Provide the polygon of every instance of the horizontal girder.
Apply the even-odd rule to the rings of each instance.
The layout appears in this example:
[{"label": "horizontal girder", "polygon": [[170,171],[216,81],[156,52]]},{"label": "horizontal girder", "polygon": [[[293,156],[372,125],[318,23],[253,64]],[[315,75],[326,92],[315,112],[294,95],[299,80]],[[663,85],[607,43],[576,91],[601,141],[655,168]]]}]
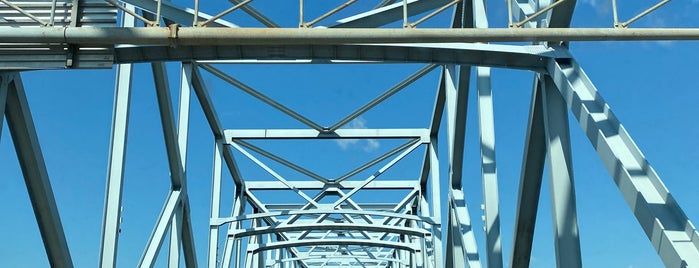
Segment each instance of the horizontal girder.
[{"label": "horizontal girder", "polygon": [[180,46],[203,45],[211,46],[228,45],[314,44],[321,45],[339,44],[424,43],[443,43],[462,42],[466,43],[485,42],[525,42],[548,41],[620,41],[643,40],[699,40],[699,28],[674,28],[670,29],[656,28],[634,29],[598,28],[498,28],[478,29],[474,28],[454,29],[314,29],[292,28],[226,28],[214,27],[210,28],[192,27],[100,28],[73,27],[55,28],[8,28],[0,32],[0,39],[7,43],[64,43],[80,45],[111,45],[120,44]]}]

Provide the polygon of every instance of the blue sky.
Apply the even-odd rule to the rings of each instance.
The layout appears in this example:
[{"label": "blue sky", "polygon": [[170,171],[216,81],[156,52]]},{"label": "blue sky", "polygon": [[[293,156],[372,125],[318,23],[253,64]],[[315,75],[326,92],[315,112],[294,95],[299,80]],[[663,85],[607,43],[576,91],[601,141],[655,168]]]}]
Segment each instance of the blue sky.
[{"label": "blue sky", "polygon": [[[693,163],[699,156],[699,128],[692,120],[697,111],[698,42],[617,42],[573,43],[570,49],[691,220],[699,221],[699,179],[699,166]],[[72,71],[53,70],[22,73],[25,86],[73,259],[77,267],[95,267],[98,257],[113,95],[114,70]],[[418,69],[423,65],[350,65],[281,65],[267,66],[243,65],[222,67],[237,78],[321,123],[330,124]],[[662,264],[578,125],[571,116],[572,145],[582,249],[584,265],[590,267],[658,267]],[[118,264],[130,268],[137,263],[169,188],[168,171],[154,92],[148,65],[137,65],[135,74],[125,180],[123,221]],[[509,258],[521,158],[533,75],[524,71],[493,69],[497,153],[504,257]],[[0,224],[0,267],[44,267],[48,265],[6,124],[0,137],[0,208],[4,216]],[[384,140],[376,142],[303,144],[255,143],[323,175],[334,176],[348,171],[369,157],[381,154],[401,142]],[[189,188],[198,254],[203,264],[206,247],[212,150],[213,140],[196,101],[192,107],[188,164]],[[434,71],[354,122],[354,127],[424,127],[429,119],[438,72]],[[230,128],[293,128],[301,125],[202,71],[212,93],[224,126]],[[471,94],[467,124],[465,189],[473,223],[479,231],[481,194],[475,97]],[[693,15],[699,10],[699,2],[692,0],[671,3],[636,23],[634,27],[698,27]],[[544,180],[533,254],[532,267],[551,267],[555,265],[547,184]],[[609,0],[579,0],[573,25],[577,27],[611,27],[612,21]],[[621,19],[628,18],[654,1],[619,1]],[[489,7],[491,27],[503,27],[506,20],[504,5],[498,2]],[[277,12],[261,2],[255,6],[278,18]],[[241,164],[241,169],[254,174],[262,174],[249,164]],[[442,137],[442,160],[446,161],[446,137]],[[482,232],[477,231],[480,247],[484,244]],[[223,211],[230,209],[230,201],[223,201]],[[409,158],[404,171],[412,175]],[[291,26],[296,19],[281,20]],[[172,74],[176,73],[176,65],[169,65]],[[230,200],[230,193],[224,193],[224,200]],[[435,23],[449,17],[440,16]],[[232,189],[228,182],[223,189]]]}]

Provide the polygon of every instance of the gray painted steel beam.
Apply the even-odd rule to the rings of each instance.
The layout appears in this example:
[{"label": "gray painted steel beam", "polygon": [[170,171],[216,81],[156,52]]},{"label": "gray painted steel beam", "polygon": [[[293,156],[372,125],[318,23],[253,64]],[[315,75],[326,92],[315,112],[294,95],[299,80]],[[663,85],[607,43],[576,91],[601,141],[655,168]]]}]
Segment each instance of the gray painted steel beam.
[{"label": "gray painted steel beam", "polygon": [[8,90],[9,82],[11,82],[11,77],[9,77],[9,75],[2,76],[4,75],[0,75],[0,138],[1,140],[5,110],[7,94]]},{"label": "gray painted steel beam", "polygon": [[[450,185],[449,195],[448,226],[447,239],[455,244],[446,243],[448,247],[457,247],[446,251],[452,256],[446,260],[451,261],[454,267],[460,267],[468,263],[468,267],[480,267],[481,265],[467,207],[461,191],[462,187],[462,176],[465,130],[467,113],[470,76],[470,66],[461,66],[459,75],[457,78],[455,68],[451,66],[445,66],[441,83],[445,87],[447,123],[449,149]],[[458,201],[453,200],[455,196],[462,196]]]},{"label": "gray painted steel beam", "polygon": [[[249,205],[253,207],[253,213],[258,213],[259,210],[265,213],[269,213],[271,209],[268,209],[269,205],[265,205],[258,200],[251,192],[246,190],[245,193],[246,200]],[[267,217],[262,219],[269,225],[275,225],[282,224],[280,220],[276,219],[276,217]],[[299,251],[294,248],[287,249],[291,255],[295,257],[301,256],[300,255]],[[279,234],[277,240],[288,241],[289,237],[284,234]],[[300,267],[305,268],[309,266],[302,260],[295,263]],[[241,252],[243,250],[238,242],[237,247]],[[302,209],[307,209],[308,204],[304,204]],[[243,254],[239,254],[236,256],[240,256]]]},{"label": "gray painted steel beam", "polygon": [[317,174],[287,160],[263,149],[241,140],[237,140],[234,142],[259,154],[287,167],[316,180],[325,184],[329,182],[329,180]]},{"label": "gray painted steel beam", "polygon": [[155,263],[157,255],[161,248],[165,236],[170,225],[170,220],[176,213],[177,208],[181,203],[181,191],[175,190],[169,193],[165,203],[156,223],[155,227],[151,234],[150,238],[148,240],[147,245],[139,262],[138,267],[144,268],[145,267],[153,267]]},{"label": "gray painted steel beam", "polygon": [[305,247],[320,245],[340,245],[347,246],[351,245],[356,246],[360,246],[390,248],[398,249],[413,252],[419,250],[411,244],[405,243],[386,241],[382,241],[363,239],[306,239],[304,240],[286,241],[269,243],[256,245],[252,244],[248,246],[248,249],[255,253],[282,248]]},{"label": "gray painted steel beam", "polygon": [[[448,149],[449,159],[449,179],[451,188],[461,189],[462,183],[462,171],[465,133],[466,115],[468,104],[468,87],[458,83],[457,71],[455,65],[448,65],[444,67],[443,78],[440,82],[444,84],[446,92],[446,102]],[[466,88],[458,88],[461,86]]]},{"label": "gray painted steel beam", "polygon": [[9,131],[11,135],[30,199],[48,258],[48,260],[52,267],[73,267],[71,256],[69,251],[60,217],[56,204],[48,174],[39,143],[39,141],[19,73],[2,73],[2,89],[0,89],[0,98],[6,97],[4,109]]},{"label": "gray painted steel beam", "polygon": [[[388,180],[386,181],[374,181],[364,186],[363,188],[368,190],[373,189],[377,190],[386,189],[396,189],[411,190],[419,186],[419,182],[412,180]],[[244,188],[252,191],[257,190],[285,190],[289,187],[280,184],[276,181],[246,181]],[[318,181],[289,181],[295,187],[302,190],[321,190],[327,187],[328,185]],[[329,184],[343,190],[348,189],[352,189],[358,186],[364,182],[358,181],[345,181],[341,182],[334,182]]]},{"label": "gray painted steel beam", "polygon": [[699,233],[664,185],[657,174],[635,144],[633,140],[617,118],[579,65],[573,59],[565,61],[551,61],[549,69],[552,80],[598,154],[650,241],[667,267],[690,267],[699,266]]},{"label": "gray painted steel beam", "polygon": [[[495,129],[491,81],[490,68],[480,66],[476,68],[476,79],[479,129],[481,160],[481,166],[483,197],[484,223],[486,238],[486,253],[487,267],[492,268],[499,268],[503,267],[502,249],[501,246],[498,183],[496,167],[495,142]],[[489,25],[486,12],[486,4],[484,0],[474,0],[472,5],[473,27],[481,29],[488,29]]]},{"label": "gray painted steel beam", "polygon": [[338,63],[345,61],[360,61],[368,63],[428,63],[473,65],[531,70],[545,72],[545,59],[552,57],[571,57],[563,52],[541,46],[521,46],[465,43],[457,44],[356,45],[254,45],[232,46],[180,46],[176,47],[162,46],[127,47],[115,49],[114,63],[127,63],[157,61],[178,61],[195,59],[200,61],[215,60],[219,63],[285,63],[289,60],[302,63],[319,63],[323,64]]},{"label": "gray painted steel beam", "polygon": [[145,45],[184,46],[269,45],[281,44],[296,45],[327,45],[421,43],[455,43],[500,42],[575,41],[628,41],[651,40],[699,40],[699,28],[627,28],[619,29],[597,28],[492,28],[482,29],[474,28],[452,29],[327,29],[267,28],[210,28],[192,27],[170,28],[151,27],[143,28],[109,28],[77,27],[55,28],[46,27],[44,28],[7,28],[0,32],[0,39],[7,43],[64,43],[78,45],[113,45],[122,44]]},{"label": "gray painted steel beam", "polygon": [[194,230],[192,226],[191,209],[188,200],[184,200],[183,205],[182,203],[183,209],[182,231],[181,237],[182,245],[185,267],[191,267],[195,268],[198,267],[198,261],[197,261],[195,244],[194,235]]},{"label": "gray painted steel beam", "polygon": [[453,217],[454,222],[452,223],[456,229],[452,229],[453,233],[453,240],[459,240],[462,248],[462,252],[456,252],[453,254],[461,253],[464,257],[470,267],[481,267],[480,259],[474,231],[471,224],[471,219],[467,208],[464,194],[462,190],[458,189],[451,189],[450,206],[450,217]]},{"label": "gray painted steel beam", "polygon": [[437,66],[433,64],[429,64],[406,78],[395,85],[367,103],[336,123],[329,127],[329,131],[334,131],[342,127],[356,118],[360,116],[377,105],[378,105],[395,94],[399,92],[436,68]]},{"label": "gray painted steel beam", "polygon": [[573,171],[572,154],[570,147],[570,139],[568,117],[565,101],[551,80],[549,76],[543,76],[543,91],[544,123],[546,131],[548,164],[553,222],[556,259],[557,267],[582,267],[582,262],[579,235]]},{"label": "gray painted steel beam", "polygon": [[169,244],[167,260],[168,264],[168,268],[180,268],[180,246],[182,245],[182,241],[181,236],[183,220],[182,203],[181,203],[176,207],[175,212],[170,220],[169,237]]},{"label": "gray painted steel beam", "polygon": [[[362,262],[388,262],[399,263],[408,266],[409,264],[408,260],[403,260],[396,258],[378,258],[380,257],[373,258],[357,256],[349,255],[339,255],[321,254],[316,255],[302,257],[292,258],[278,258],[267,265],[273,265],[302,260],[311,261],[326,261],[329,259],[351,259],[356,260]],[[332,267],[327,265],[324,267]],[[380,265],[376,267],[381,267]]]},{"label": "gray painted steel beam", "polygon": [[229,145],[236,139],[358,139],[362,138],[383,139],[393,139],[418,138],[424,140],[429,139],[429,131],[426,129],[339,129],[328,133],[312,129],[230,129],[224,131],[225,139]]},{"label": "gray painted steel beam", "polygon": [[553,3],[563,1],[565,1],[551,10],[549,19],[548,28],[568,28],[571,26],[571,22],[573,14],[576,4],[577,0],[555,0],[551,2]]},{"label": "gray painted steel beam", "polygon": [[410,220],[420,222],[425,222],[431,224],[436,223],[429,217],[419,216],[410,214],[406,214],[391,212],[368,210],[344,209],[327,210],[319,209],[307,209],[303,210],[289,210],[270,212],[263,213],[247,214],[228,218],[212,219],[210,225],[222,225],[229,222],[232,222],[248,220],[260,218],[270,218],[279,216],[294,215],[305,215],[328,214],[362,215],[373,216],[379,216],[387,218],[392,218]]},{"label": "gray painted steel beam", "polygon": [[484,67],[476,67],[478,98],[478,111],[480,135],[481,167],[483,188],[485,221],[487,265],[491,268],[496,268],[503,267],[500,230],[499,202],[495,147],[495,131],[493,99],[491,85],[490,68]]},{"label": "gray painted steel beam", "polygon": [[[221,263],[221,267],[227,268],[230,267],[231,259],[233,259],[233,263],[240,264],[239,254],[235,253],[237,256],[233,256],[235,248],[239,249],[241,248],[240,244],[241,244],[240,240],[235,240],[228,236],[224,244],[223,257]],[[233,202],[231,217],[234,218],[238,217],[244,214],[244,212],[246,205],[243,200],[243,192],[239,191],[236,191]],[[229,224],[228,231],[233,230],[237,228],[242,228],[242,223],[240,222]],[[210,219],[212,222],[216,219]]]},{"label": "gray painted steel beam", "polygon": [[165,144],[168,160],[168,164],[170,171],[171,183],[176,189],[180,188],[184,179],[184,171],[181,156],[177,139],[177,133],[170,93],[170,88],[164,63],[160,62],[155,62],[150,65],[153,72],[155,87]]},{"label": "gray painted steel beam", "polygon": [[[117,267],[116,260],[117,260],[118,242],[120,228],[124,172],[128,127],[130,104],[132,81],[133,66],[130,64],[119,64],[116,69],[115,95],[114,99],[108,164],[105,195],[105,206],[102,221],[102,233],[100,247],[99,266],[103,268],[112,268]],[[130,28],[135,26],[135,17],[128,15],[121,16],[121,26]],[[135,7],[127,4],[125,8],[135,11]]]},{"label": "gray painted steel beam", "polygon": [[[447,230],[446,235],[446,244],[447,246],[445,250],[445,265],[448,267],[466,267],[466,254],[461,254],[465,252],[462,240],[460,238],[461,230],[455,218],[454,212],[452,207],[453,205],[450,200],[448,211],[448,218],[446,226]],[[472,264],[467,266],[471,268]]]},{"label": "gray painted steel beam", "polygon": [[[199,68],[193,68],[191,80],[192,86],[195,93],[215,139],[221,139],[224,135],[224,131],[217,113],[214,107],[209,91],[204,82],[199,71]],[[222,153],[224,162],[225,162],[229,172],[238,190],[244,184],[231,150],[230,146],[224,146]]]},{"label": "gray painted steel beam", "polygon": [[[263,24],[268,27],[273,28],[280,28],[281,26],[276,23],[270,18],[266,16],[250,5],[244,5],[240,7],[243,11]],[[242,0],[228,0],[232,3],[237,5],[243,2]]]},{"label": "gray painted steel beam", "polygon": [[[210,219],[211,220],[220,218],[221,188],[222,158],[223,144],[220,140],[216,140],[214,147],[212,177],[211,196]],[[208,253],[207,264],[209,268],[213,268],[217,267],[218,256],[219,248],[218,250],[219,242],[219,226],[215,226],[211,225],[209,229],[209,236]]]},{"label": "gray painted steel beam", "polygon": [[251,87],[236,79],[222,71],[208,64],[202,64],[201,67],[222,80],[234,86],[253,97],[278,110],[304,124],[318,131],[324,131],[323,127],[293,110],[287,107],[273,99],[263,94]]},{"label": "gray painted steel beam", "polygon": [[[331,26],[331,28],[377,28],[403,19],[403,2],[398,2],[381,7],[359,14],[338,20],[338,24]],[[450,2],[449,0],[407,0],[407,15],[411,16],[425,12],[442,6]]]},{"label": "gray painted steel beam", "polygon": [[[228,232],[228,236],[235,236],[236,238],[264,234],[268,234],[284,232],[289,232],[313,230],[348,231],[362,231],[371,232],[392,233],[423,237],[430,235],[429,231],[423,229],[377,224],[345,223],[311,223],[309,224],[298,224],[279,226],[265,226],[246,229],[240,229]],[[337,214],[339,213],[326,211],[322,214]]]},{"label": "gray painted steel beam", "polygon": [[536,79],[532,94],[527,128],[524,149],[517,201],[517,206],[515,219],[514,236],[510,261],[510,267],[515,268],[522,268],[529,267],[530,262],[534,231],[540,195],[544,164],[546,157],[546,135],[544,126],[542,89],[538,79]]},{"label": "gray painted steel beam", "polygon": [[[143,0],[119,0],[122,2],[134,5],[143,10],[156,14],[159,1],[160,3],[160,12],[161,16],[168,20],[170,20],[180,25],[186,25],[191,26],[194,19],[194,9],[179,7],[166,0],[165,1]],[[237,28],[237,25],[221,19],[217,19],[208,24],[208,26],[219,27]],[[209,19],[211,16],[200,11],[197,16],[203,19]]]},{"label": "gray painted steel beam", "polygon": [[[443,267],[444,260],[442,248],[443,248],[442,241],[442,234],[443,232],[441,218],[442,211],[441,202],[441,180],[439,166],[437,137],[433,137],[428,147],[428,151],[430,152],[430,192],[429,194],[431,206],[431,213],[432,217],[435,222],[432,226],[432,232],[433,262],[435,267]],[[424,191],[427,192],[428,187],[423,187]]]},{"label": "gray painted steel beam", "polygon": [[108,173],[105,200],[105,206],[102,227],[102,236],[100,252],[100,267],[116,267],[116,257],[118,246],[119,225],[121,217],[121,208],[122,199],[124,170],[126,150],[126,137],[128,130],[129,105],[131,93],[131,84],[132,64],[122,64],[117,66],[117,78],[115,93],[114,108],[112,122],[112,130],[110,142],[110,150],[108,164]]},{"label": "gray painted steel beam", "polygon": [[[179,148],[180,158],[179,169],[184,171],[186,169],[188,136],[190,112],[193,74],[195,67],[190,63],[183,63],[180,85],[179,110],[178,115],[177,144]],[[187,267],[197,267],[196,254],[189,211],[189,199],[187,193],[187,179],[185,171],[180,182],[181,185],[179,189],[182,194],[181,201],[177,208],[177,217],[181,216],[181,226],[171,223],[171,228],[179,229],[177,235],[182,235],[179,239],[181,243],[183,254]],[[173,184],[171,189],[178,189],[177,185]],[[179,250],[179,243],[176,248]]]}]

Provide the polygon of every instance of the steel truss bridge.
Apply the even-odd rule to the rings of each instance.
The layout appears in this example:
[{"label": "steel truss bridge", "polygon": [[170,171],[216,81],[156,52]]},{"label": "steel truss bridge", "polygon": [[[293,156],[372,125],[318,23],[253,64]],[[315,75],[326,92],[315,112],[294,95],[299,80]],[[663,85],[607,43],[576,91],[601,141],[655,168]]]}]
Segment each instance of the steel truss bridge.
[{"label": "steel truss bridge", "polygon": [[[509,28],[488,28],[485,0],[392,0],[313,4],[296,1],[230,0],[216,3],[139,0],[0,0],[0,121],[6,121],[15,147],[49,261],[52,267],[74,267],[62,225],[21,78],[22,71],[60,69],[116,69],[115,95],[99,259],[99,267],[116,267],[121,220],[127,134],[135,64],[149,64],[154,85],[170,175],[169,192],[138,265],[152,268],[163,250],[170,250],[163,262],[172,267],[196,267],[202,258],[211,267],[529,267],[544,167],[548,163],[557,267],[582,267],[568,120],[569,110],[581,126],[649,240],[667,267],[699,267],[699,234],[568,49],[570,41],[699,40],[699,28],[640,29],[628,26],[670,1],[666,0],[625,21],[618,19],[616,1],[610,28],[570,28],[576,0],[508,0]],[[322,125],[226,72],[230,64],[310,64],[319,68],[334,64],[424,64],[418,70],[335,123]],[[512,253],[509,263],[503,264],[490,68],[529,70],[535,74],[517,202]],[[343,142],[396,140],[398,145],[338,177],[323,176],[259,145],[260,140],[281,143],[334,141]],[[201,109],[210,128],[214,150],[207,252],[196,252],[191,210],[186,170],[190,110]],[[428,124],[419,128],[354,128],[353,121],[433,71],[439,73],[432,99],[423,100],[433,107]],[[272,122],[258,129],[225,128],[218,112],[228,107],[214,107],[215,97],[204,76],[217,78],[296,121],[303,128],[279,128]],[[485,239],[482,253],[478,249],[463,189],[464,143],[469,89],[477,91],[477,111],[481,156]],[[413,154],[420,160],[415,173],[408,177],[386,179],[384,175]],[[247,161],[265,171],[267,180],[244,174],[240,161]],[[278,5],[283,12],[264,14],[255,5]],[[244,13],[257,27],[244,27],[234,23]],[[222,193],[233,193],[232,207],[223,207]],[[437,141],[441,136],[448,149],[439,153]],[[377,196],[398,196],[397,201],[387,202]],[[350,16],[335,18],[348,10],[357,10]],[[178,62],[176,74],[167,66]],[[277,193],[285,198],[268,198]],[[180,95],[174,103],[173,91]],[[233,187],[225,187],[231,178]]]}]

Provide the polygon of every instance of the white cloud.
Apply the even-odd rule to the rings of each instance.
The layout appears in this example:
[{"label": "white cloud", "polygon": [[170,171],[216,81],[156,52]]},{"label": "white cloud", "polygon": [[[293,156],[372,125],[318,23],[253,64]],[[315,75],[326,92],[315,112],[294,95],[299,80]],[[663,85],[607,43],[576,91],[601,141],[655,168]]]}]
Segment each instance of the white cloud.
[{"label": "white cloud", "polygon": [[596,11],[597,15],[605,15],[609,14],[612,8],[611,1],[605,0],[581,0],[580,2],[585,5],[587,5],[591,7]]},{"label": "white cloud", "polygon": [[593,7],[598,7],[599,5],[599,0],[582,0],[581,2],[585,4],[591,5]]},{"label": "white cloud", "polygon": [[379,148],[380,147],[380,143],[375,139],[369,139],[368,138],[367,143],[363,148],[364,151],[367,152],[372,152]]},{"label": "white cloud", "polygon": [[[336,141],[339,147],[343,150],[347,150],[351,148],[359,148],[367,152],[372,152],[380,147],[380,142],[375,139],[340,139]],[[346,125],[346,128],[353,129],[367,129],[366,120],[360,117],[353,120]]]},{"label": "white cloud", "polygon": [[344,150],[348,149],[349,147],[354,145],[358,143],[359,140],[353,139],[342,139],[336,141],[339,147]]}]

